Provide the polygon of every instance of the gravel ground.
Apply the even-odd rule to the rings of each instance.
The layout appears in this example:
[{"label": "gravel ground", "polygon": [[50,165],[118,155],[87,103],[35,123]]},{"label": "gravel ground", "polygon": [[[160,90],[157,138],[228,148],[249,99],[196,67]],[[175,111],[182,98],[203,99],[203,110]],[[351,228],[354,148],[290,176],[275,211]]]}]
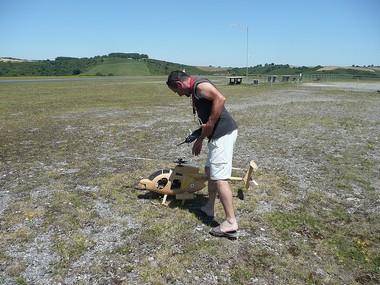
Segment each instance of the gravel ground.
[{"label": "gravel ground", "polygon": [[[265,191],[260,193],[256,208],[249,214],[254,217],[282,208],[292,209],[311,192],[320,192],[343,202],[348,213],[364,212],[380,215],[380,152],[379,148],[380,102],[380,83],[305,83],[294,88],[283,90],[265,90],[259,100],[242,102],[228,101],[228,107],[240,123],[239,136],[234,160],[238,167],[245,167],[247,160],[254,159],[262,172],[286,176],[297,186],[297,192],[283,194],[285,199],[291,199],[285,195],[295,195],[290,203],[282,204],[265,198]],[[140,274],[137,270],[127,271],[117,265],[119,261],[106,255],[127,242],[133,243],[134,236],[124,237],[125,230],[136,231],[142,226],[133,214],[114,210],[115,201],[107,199],[107,195],[98,196],[92,210],[97,213],[97,219],[108,221],[103,227],[95,227],[91,222],[80,230],[83,236],[91,236],[89,248],[64,270],[65,274],[51,274],[57,271],[55,264],[62,262],[62,257],[57,254],[56,239],[65,239],[66,233],[60,231],[58,226],[51,226],[48,231],[37,232],[33,230],[47,225],[37,213],[54,208],[52,197],[63,194],[66,187],[86,198],[99,192],[101,186],[82,183],[81,161],[89,161],[95,167],[87,176],[98,177],[120,173],[120,165],[126,171],[139,172],[139,166],[125,164],[128,156],[138,153],[139,146],[130,141],[126,151],[110,131],[112,125],[73,126],[69,124],[63,128],[67,137],[85,133],[79,147],[68,156],[57,161],[54,157],[41,158],[33,160],[33,153],[26,153],[27,158],[20,156],[1,162],[0,223],[3,238],[1,247],[6,250],[0,254],[5,263],[1,265],[0,283],[5,285],[18,284],[143,284]],[[339,176],[340,165],[329,166],[333,162],[325,161],[326,157],[330,157],[334,163],[342,158],[343,167],[351,167],[355,173],[361,172],[361,166],[354,161],[369,161],[375,167],[368,183],[373,192],[370,196],[357,181],[352,181],[348,191],[333,191],[330,186]],[[246,243],[252,246],[258,245],[269,251],[280,252],[283,245],[264,228],[258,228],[254,235],[243,229],[241,235],[248,235]],[[227,283],[232,282],[230,277],[210,272],[197,278],[197,268],[189,269],[188,279],[176,280],[171,284],[217,284],[221,281]],[[79,120],[84,117],[117,118],[133,117],[132,113],[122,110],[111,109],[82,114],[68,114],[58,119],[69,122]],[[141,128],[155,128],[157,122],[152,118],[140,123],[124,122],[124,127],[136,132]],[[63,177],[62,185],[57,184],[51,189],[51,180],[40,180],[40,173],[50,173],[51,179],[56,175]],[[170,149],[167,154],[171,157],[180,157],[189,151],[187,146]],[[91,149],[95,145],[90,139],[99,137],[97,149],[88,152],[87,157],[80,157],[79,152],[88,145]],[[299,115],[299,123],[288,126],[285,118],[289,111]],[[276,284],[276,276],[272,279],[252,278],[250,284]],[[307,121],[306,115],[322,118],[325,114],[329,121],[325,124]],[[140,256],[136,256],[123,265],[135,268],[141,264]],[[30,218],[27,213],[19,213],[16,207],[31,203]],[[316,275],[325,276],[326,284],[339,284],[330,281],[324,269],[320,268]],[[32,142],[25,140],[20,145],[27,152],[33,147]],[[69,143],[56,138],[54,147],[62,148]],[[179,121],[174,115],[166,115],[162,120],[166,122]],[[140,244],[140,255],[154,252]],[[6,227],[9,220],[24,217],[17,222],[13,221],[11,227]],[[147,140],[143,148],[149,148],[154,142]],[[195,231],[200,235],[204,228],[200,225]],[[162,108],[158,111],[168,114],[169,108]],[[127,188],[139,180],[127,181]],[[154,266],[155,258],[147,256],[148,260]],[[149,201],[139,200],[140,208]],[[372,93],[361,98],[360,93]],[[203,161],[203,155],[194,161]],[[94,268],[104,268],[94,273]],[[164,127],[157,132],[166,132]],[[91,162],[91,156],[98,158]],[[351,158],[343,158],[347,153]],[[250,124],[247,117],[253,118]],[[26,229],[32,229],[33,235]],[[360,151],[367,146],[367,151]],[[296,239],[301,237],[294,233]]]}]

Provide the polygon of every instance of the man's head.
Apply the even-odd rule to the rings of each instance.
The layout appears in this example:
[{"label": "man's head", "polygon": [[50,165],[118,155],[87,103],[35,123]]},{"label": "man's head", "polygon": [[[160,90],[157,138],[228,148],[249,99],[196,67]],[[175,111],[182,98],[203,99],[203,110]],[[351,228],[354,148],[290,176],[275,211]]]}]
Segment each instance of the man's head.
[{"label": "man's head", "polygon": [[188,83],[190,76],[184,72],[182,71],[172,71],[169,75],[166,83],[171,90],[181,96],[183,95],[188,96],[190,96],[190,89]]}]

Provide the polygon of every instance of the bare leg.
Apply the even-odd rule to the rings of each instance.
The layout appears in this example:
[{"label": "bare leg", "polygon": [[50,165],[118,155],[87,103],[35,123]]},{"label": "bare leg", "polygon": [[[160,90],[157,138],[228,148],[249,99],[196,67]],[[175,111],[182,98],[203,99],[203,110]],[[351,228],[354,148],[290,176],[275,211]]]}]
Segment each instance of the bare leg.
[{"label": "bare leg", "polygon": [[210,180],[210,171],[209,167],[205,167],[205,171],[208,178],[208,200],[207,204],[200,208],[207,215],[211,217],[213,217],[215,214],[214,208],[216,199],[217,191],[215,181]]},{"label": "bare leg", "polygon": [[226,220],[222,223],[221,223],[219,227],[222,232],[234,231],[238,229],[238,226],[233,207],[233,197],[231,189],[228,181],[224,180],[216,180],[218,181],[214,181],[216,186],[217,192],[219,196],[219,198],[223,206],[226,216]]},{"label": "bare leg", "polygon": [[238,229],[238,226],[234,212],[233,205],[233,197],[231,189],[228,181],[224,180],[210,180],[210,171],[209,167],[204,168],[208,178],[208,190],[209,198],[207,204],[200,209],[209,216],[214,216],[215,212],[214,207],[215,209],[215,203],[217,194],[219,194],[219,198],[223,206],[226,215],[226,219],[220,226],[220,230],[224,232],[233,231]]}]

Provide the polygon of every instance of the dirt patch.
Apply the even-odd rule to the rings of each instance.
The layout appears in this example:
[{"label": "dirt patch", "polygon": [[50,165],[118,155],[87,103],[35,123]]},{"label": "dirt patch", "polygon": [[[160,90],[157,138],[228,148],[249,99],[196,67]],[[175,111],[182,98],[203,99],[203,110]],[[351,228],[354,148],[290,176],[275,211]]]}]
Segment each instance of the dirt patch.
[{"label": "dirt patch", "polygon": [[320,88],[326,90],[330,89],[331,90],[339,90],[357,92],[380,92],[380,83],[375,82],[371,83],[365,83],[361,82],[357,81],[359,82],[344,82],[346,83],[338,82],[316,82],[304,83],[303,86],[308,87],[315,87]]}]

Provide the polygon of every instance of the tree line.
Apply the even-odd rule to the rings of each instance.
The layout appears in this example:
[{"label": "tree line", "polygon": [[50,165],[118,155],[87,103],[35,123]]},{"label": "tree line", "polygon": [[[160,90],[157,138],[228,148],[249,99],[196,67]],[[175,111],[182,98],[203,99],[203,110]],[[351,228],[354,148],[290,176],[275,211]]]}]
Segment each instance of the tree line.
[{"label": "tree line", "polygon": [[78,75],[86,71],[92,67],[103,63],[105,58],[123,58],[136,60],[149,59],[148,55],[136,53],[111,53],[107,55],[99,56],[88,58],[62,57],[58,57],[54,60],[23,61],[8,61],[0,62],[0,76],[63,76]]}]

